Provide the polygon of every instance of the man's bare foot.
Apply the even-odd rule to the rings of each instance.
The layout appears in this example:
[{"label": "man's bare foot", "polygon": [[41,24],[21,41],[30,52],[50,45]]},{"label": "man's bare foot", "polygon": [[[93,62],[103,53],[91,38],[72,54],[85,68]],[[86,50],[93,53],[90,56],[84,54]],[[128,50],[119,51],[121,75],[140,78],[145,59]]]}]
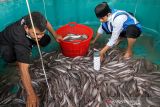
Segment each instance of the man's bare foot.
[{"label": "man's bare foot", "polygon": [[124,59],[130,59],[132,56],[132,52],[126,52],[124,56]]}]

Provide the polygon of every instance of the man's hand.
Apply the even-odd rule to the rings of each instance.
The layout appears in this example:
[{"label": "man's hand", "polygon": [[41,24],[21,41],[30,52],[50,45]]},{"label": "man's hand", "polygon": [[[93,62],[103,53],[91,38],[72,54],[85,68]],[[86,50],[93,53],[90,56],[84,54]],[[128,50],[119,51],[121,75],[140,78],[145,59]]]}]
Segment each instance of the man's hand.
[{"label": "man's hand", "polygon": [[39,101],[37,96],[35,95],[37,94],[31,94],[33,95],[28,95],[27,98],[27,103],[26,107],[39,107]]},{"label": "man's hand", "polygon": [[63,39],[61,35],[56,35],[56,38],[55,38],[57,42],[60,42],[60,40],[64,40]]},{"label": "man's hand", "polygon": [[105,56],[106,51],[107,52],[110,47],[106,45],[100,52],[100,60],[101,62],[105,60],[104,58]]},{"label": "man's hand", "polygon": [[91,44],[95,44],[95,40],[93,40],[89,43]]},{"label": "man's hand", "polygon": [[100,52],[100,61],[103,62],[105,55],[105,51],[102,49]]}]

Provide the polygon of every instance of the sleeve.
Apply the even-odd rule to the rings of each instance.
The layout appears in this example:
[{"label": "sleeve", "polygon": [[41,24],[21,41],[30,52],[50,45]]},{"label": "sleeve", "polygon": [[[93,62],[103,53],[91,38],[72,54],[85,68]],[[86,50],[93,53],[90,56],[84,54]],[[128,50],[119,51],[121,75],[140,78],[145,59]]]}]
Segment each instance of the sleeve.
[{"label": "sleeve", "polygon": [[97,33],[102,34],[103,34],[104,30],[102,28],[102,22],[97,31]]},{"label": "sleeve", "polygon": [[31,62],[31,48],[28,47],[23,45],[18,44],[14,46],[16,57],[17,61],[24,63],[26,63],[30,64]]},{"label": "sleeve", "polygon": [[116,42],[117,41],[120,34],[123,29],[123,25],[126,20],[127,20],[127,16],[125,15],[121,15],[117,17],[116,17],[113,23],[113,29],[111,37],[109,40],[109,43],[108,41],[107,46],[112,47]]}]

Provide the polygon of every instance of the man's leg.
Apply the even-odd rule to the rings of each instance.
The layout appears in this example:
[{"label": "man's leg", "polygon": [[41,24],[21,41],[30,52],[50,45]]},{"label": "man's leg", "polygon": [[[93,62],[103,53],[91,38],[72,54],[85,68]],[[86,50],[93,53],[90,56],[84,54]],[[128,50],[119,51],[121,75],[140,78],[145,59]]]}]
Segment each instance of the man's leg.
[{"label": "man's leg", "polygon": [[125,53],[124,58],[127,59],[131,57],[132,57],[133,53],[132,52],[132,48],[134,44],[136,41],[136,39],[132,38],[127,38],[128,42],[128,45]]},{"label": "man's leg", "polygon": [[126,49],[126,51],[124,55],[124,58],[127,59],[131,57],[132,57],[133,54],[132,49],[133,46],[136,41],[136,39],[140,36],[141,32],[139,28],[135,25],[131,25],[127,27],[126,32],[126,36],[128,41],[128,45]]}]

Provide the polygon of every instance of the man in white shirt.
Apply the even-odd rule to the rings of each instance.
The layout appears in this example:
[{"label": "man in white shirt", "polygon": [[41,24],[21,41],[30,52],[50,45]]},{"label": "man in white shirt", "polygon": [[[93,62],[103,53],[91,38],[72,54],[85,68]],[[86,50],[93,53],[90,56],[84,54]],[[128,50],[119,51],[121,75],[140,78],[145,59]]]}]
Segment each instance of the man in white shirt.
[{"label": "man in white shirt", "polygon": [[101,61],[102,61],[104,56],[106,52],[118,42],[120,37],[126,37],[128,41],[128,45],[126,51],[124,55],[124,58],[127,59],[131,57],[133,53],[132,52],[132,48],[138,36],[139,37],[141,33],[141,26],[137,20],[132,15],[125,11],[121,10],[112,9],[112,11],[106,2],[102,2],[102,3],[97,5],[95,8],[95,13],[97,17],[100,20],[101,24],[97,32],[97,34],[95,38],[92,43],[95,43],[96,41],[100,36],[102,34],[105,32],[108,34],[111,34],[111,38],[110,39],[106,45],[100,52]]}]

